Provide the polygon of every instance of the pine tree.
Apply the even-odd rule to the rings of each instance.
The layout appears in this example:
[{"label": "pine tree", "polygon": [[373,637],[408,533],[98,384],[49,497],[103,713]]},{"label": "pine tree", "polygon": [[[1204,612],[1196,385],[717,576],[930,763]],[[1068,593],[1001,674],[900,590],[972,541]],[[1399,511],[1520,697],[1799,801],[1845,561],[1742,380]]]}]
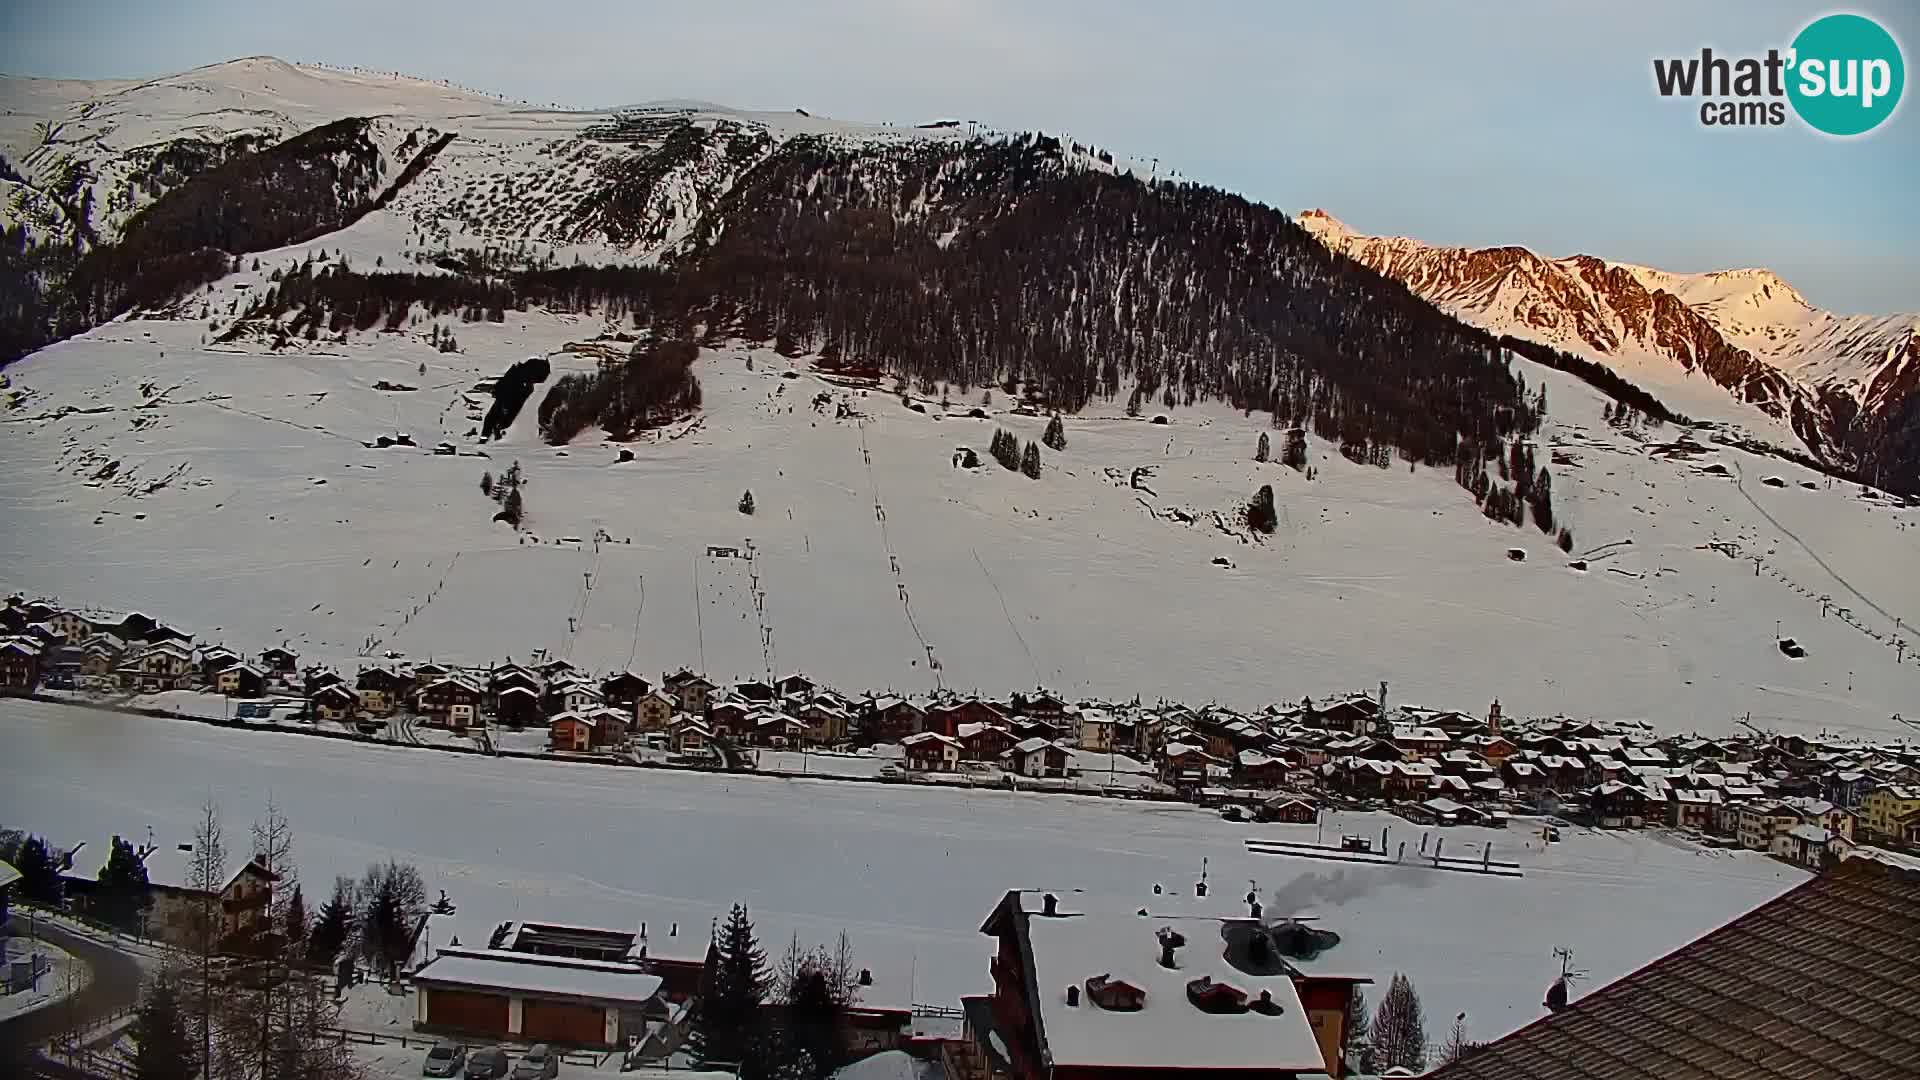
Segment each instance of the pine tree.
[{"label": "pine tree", "polygon": [[1396,972],[1373,1020],[1370,1033],[1375,1067],[1384,1071],[1402,1067],[1419,1073],[1425,1069],[1427,1047],[1422,1010],[1418,996],[1411,983],[1404,974]]},{"label": "pine tree", "polygon": [[133,1080],[190,1080],[197,1070],[193,1060],[193,1049],[172,980],[162,977],[150,984],[140,1003],[129,1035],[135,1046],[131,1060]]},{"label": "pine tree", "polygon": [[1059,414],[1055,413],[1046,429],[1042,440],[1045,445],[1056,451],[1065,451],[1067,444],[1062,420]]},{"label": "pine tree", "polygon": [[741,514],[750,516],[754,514],[755,510],[755,504],[751,490],[746,490],[738,503],[738,509]]},{"label": "pine tree", "polygon": [[492,497],[494,493],[494,482],[491,472],[484,472],[480,480],[480,489],[487,497]]},{"label": "pine tree", "polygon": [[1033,479],[1038,479],[1041,474],[1041,457],[1038,444],[1028,442],[1025,447],[1021,462],[1021,472]]},{"label": "pine tree", "polygon": [[298,958],[306,955],[308,931],[308,915],[301,887],[297,881],[293,885],[286,909],[283,932],[288,957]]},{"label": "pine tree", "polygon": [[509,489],[507,496],[503,502],[500,517],[516,528],[522,523],[524,516],[523,500],[518,486]]},{"label": "pine tree", "polygon": [[1269,436],[1266,432],[1262,432],[1258,439],[1254,460],[1259,463],[1264,463],[1269,460],[1270,450]]},{"label": "pine tree", "polygon": [[15,868],[21,874],[20,894],[23,899],[44,904],[58,904],[63,891],[60,872],[43,838],[36,836],[29,836],[21,843]]},{"label": "pine tree", "polygon": [[1307,463],[1307,445],[1305,431],[1295,427],[1287,432],[1282,461],[1284,465],[1298,471],[1305,470]]},{"label": "pine tree", "polygon": [[1345,1052],[1349,1069],[1364,1073],[1371,1073],[1376,1071],[1370,1033],[1372,1024],[1364,992],[1356,985],[1352,991],[1347,1007],[1345,1030]]},{"label": "pine tree", "polygon": [[1271,485],[1263,485],[1257,492],[1245,511],[1245,519],[1248,526],[1256,532],[1267,534],[1273,533],[1277,526],[1277,515],[1274,502],[1274,494]]},{"label": "pine tree", "polygon": [[709,951],[710,976],[703,973],[704,988],[696,1024],[696,1042],[699,1056],[708,1061],[742,1062],[754,1044],[759,1013],[768,988],[769,972],[766,955],[757,943],[746,907],[735,903]]},{"label": "pine tree", "polygon": [[1569,527],[1561,526],[1558,531],[1556,541],[1562,551],[1570,553],[1574,546],[1574,536]]},{"label": "pine tree", "polygon": [[147,871],[131,842],[116,836],[111,839],[111,851],[105,865],[99,870],[93,904],[95,912],[103,919],[124,932],[135,933],[140,932],[152,902]]},{"label": "pine tree", "polygon": [[337,877],[332,896],[320,909],[308,938],[306,954],[310,962],[330,968],[351,937],[354,929],[355,906],[353,881],[346,877]]}]

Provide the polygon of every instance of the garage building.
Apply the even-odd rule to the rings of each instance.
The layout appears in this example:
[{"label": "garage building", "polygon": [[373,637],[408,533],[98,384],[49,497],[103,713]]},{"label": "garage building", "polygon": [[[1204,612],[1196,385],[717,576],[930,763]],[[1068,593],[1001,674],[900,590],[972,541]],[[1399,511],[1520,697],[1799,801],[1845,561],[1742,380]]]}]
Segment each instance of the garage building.
[{"label": "garage building", "polygon": [[629,1036],[645,1037],[647,1021],[665,1018],[668,1009],[660,993],[662,980],[631,963],[455,947],[443,949],[412,976],[419,992],[416,1028],[527,1043],[541,1042],[604,1049],[623,1047]]}]

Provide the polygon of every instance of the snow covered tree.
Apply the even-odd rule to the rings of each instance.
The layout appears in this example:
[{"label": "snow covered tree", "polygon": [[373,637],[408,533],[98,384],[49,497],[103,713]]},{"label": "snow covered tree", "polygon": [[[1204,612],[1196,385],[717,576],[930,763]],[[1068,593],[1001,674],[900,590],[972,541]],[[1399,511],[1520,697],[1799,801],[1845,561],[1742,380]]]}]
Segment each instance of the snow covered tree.
[{"label": "snow covered tree", "polygon": [[339,954],[353,935],[356,906],[352,879],[343,876],[336,879],[332,895],[320,909],[308,937],[306,955],[310,962],[330,968]]},{"label": "snow covered tree", "polygon": [[755,504],[751,490],[746,490],[738,503],[738,509],[741,514],[750,516],[754,514],[755,510]]},{"label": "snow covered tree", "polygon": [[139,933],[152,902],[147,870],[130,842],[115,835],[111,841],[112,847],[108,859],[97,875],[98,884],[94,892],[93,912],[125,933]]},{"label": "snow covered tree", "polygon": [[1025,446],[1021,461],[1021,472],[1032,479],[1038,479],[1041,474],[1041,457],[1038,444],[1029,441]]},{"label": "snow covered tree", "polygon": [[1270,451],[1269,435],[1265,432],[1261,432],[1258,439],[1254,460],[1260,464],[1269,461]]},{"label": "snow covered tree", "polygon": [[1411,983],[1404,974],[1396,972],[1373,1020],[1370,1035],[1375,1067],[1383,1071],[1404,1067],[1417,1073],[1425,1069],[1427,1046],[1422,1009],[1418,996]]},{"label": "snow covered tree", "polygon": [[1371,1021],[1364,992],[1356,985],[1352,991],[1346,1011],[1345,1036],[1345,1052],[1349,1069],[1364,1073],[1376,1072],[1371,1041]]},{"label": "snow covered tree", "polygon": [[131,1062],[133,1080],[190,1080],[196,1072],[193,1049],[172,979],[163,976],[150,983],[140,1002],[133,1024],[128,1033],[134,1045]]},{"label": "snow covered tree", "polygon": [[1263,485],[1245,509],[1246,524],[1254,531],[1265,534],[1272,534],[1277,526],[1277,516],[1274,500],[1274,495],[1271,485]]},{"label": "snow covered tree", "polygon": [[1059,414],[1055,413],[1052,417],[1042,439],[1044,444],[1055,451],[1065,451],[1067,444],[1062,420]]}]

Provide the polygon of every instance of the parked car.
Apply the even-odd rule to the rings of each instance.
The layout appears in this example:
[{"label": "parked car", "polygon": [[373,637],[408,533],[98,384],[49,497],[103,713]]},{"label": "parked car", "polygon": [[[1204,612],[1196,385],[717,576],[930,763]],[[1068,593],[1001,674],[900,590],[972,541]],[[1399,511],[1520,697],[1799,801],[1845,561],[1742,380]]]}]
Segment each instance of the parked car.
[{"label": "parked car", "polygon": [[509,1060],[505,1051],[497,1046],[480,1050],[469,1056],[465,1070],[466,1080],[506,1080],[509,1072]]},{"label": "parked car", "polygon": [[515,1065],[512,1071],[512,1080],[554,1080],[558,1072],[558,1057],[547,1044],[535,1044]]},{"label": "parked car", "polygon": [[449,1078],[459,1076],[467,1061],[466,1047],[458,1043],[443,1041],[435,1044],[428,1053],[423,1064],[422,1076]]}]

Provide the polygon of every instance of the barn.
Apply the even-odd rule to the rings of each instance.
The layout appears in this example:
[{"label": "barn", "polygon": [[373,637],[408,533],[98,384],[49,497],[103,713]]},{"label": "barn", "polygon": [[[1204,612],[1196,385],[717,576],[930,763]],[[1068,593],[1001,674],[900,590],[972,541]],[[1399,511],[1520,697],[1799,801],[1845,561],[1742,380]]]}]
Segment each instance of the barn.
[{"label": "barn", "polygon": [[457,947],[443,949],[412,976],[418,991],[416,1029],[495,1039],[605,1049],[623,1047],[629,1034],[645,1037],[647,1020],[665,1017],[667,1007],[660,993],[662,980],[630,963]]}]

